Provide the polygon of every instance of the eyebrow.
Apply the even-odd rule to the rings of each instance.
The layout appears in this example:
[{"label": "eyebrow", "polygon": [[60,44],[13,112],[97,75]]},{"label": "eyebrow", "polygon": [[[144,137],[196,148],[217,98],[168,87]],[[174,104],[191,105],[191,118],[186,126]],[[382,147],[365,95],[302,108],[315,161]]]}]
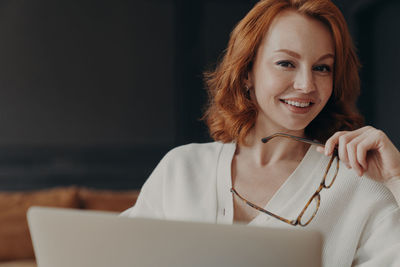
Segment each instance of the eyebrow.
[{"label": "eyebrow", "polygon": [[[299,54],[291,50],[285,49],[281,49],[274,51],[277,52],[283,52],[293,57],[300,59],[302,57]],[[335,58],[333,54],[330,53],[326,54],[322,56],[317,60],[320,61],[327,58],[333,58],[333,59]]]}]

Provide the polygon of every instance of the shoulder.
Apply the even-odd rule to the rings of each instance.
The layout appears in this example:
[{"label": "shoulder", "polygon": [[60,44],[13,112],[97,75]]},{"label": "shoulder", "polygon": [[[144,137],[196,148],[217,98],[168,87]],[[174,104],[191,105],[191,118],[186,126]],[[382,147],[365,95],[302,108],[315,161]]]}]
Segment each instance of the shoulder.
[{"label": "shoulder", "polygon": [[146,181],[142,188],[142,195],[146,195],[149,200],[154,192],[157,192],[158,196],[165,194],[173,198],[182,198],[183,195],[206,191],[206,187],[210,185],[215,185],[216,173],[220,155],[225,147],[235,146],[232,144],[225,144],[217,142],[212,143],[194,144],[190,144],[177,147],[169,151],[163,158]]},{"label": "shoulder", "polygon": [[180,183],[184,180],[200,180],[204,181],[208,179],[203,177],[213,177],[218,166],[221,153],[228,147],[235,147],[235,144],[226,144],[218,142],[202,143],[194,143],[177,147],[169,151],[163,158],[153,172],[151,176],[151,180],[163,180],[164,182],[168,181],[168,184],[173,183],[175,181]]},{"label": "shoulder", "polygon": [[171,150],[164,156],[163,161],[172,162],[176,162],[178,163],[183,162],[187,163],[190,162],[196,162],[213,161],[218,158],[220,153],[221,153],[222,149],[225,144],[218,142],[212,142],[208,143],[193,143],[177,147]]}]

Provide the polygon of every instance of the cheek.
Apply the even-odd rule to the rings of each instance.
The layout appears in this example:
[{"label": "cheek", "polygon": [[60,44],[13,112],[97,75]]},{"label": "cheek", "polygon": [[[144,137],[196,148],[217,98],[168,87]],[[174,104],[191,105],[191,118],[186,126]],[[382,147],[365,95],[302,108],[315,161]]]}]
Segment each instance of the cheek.
[{"label": "cheek", "polygon": [[290,83],[290,78],[286,73],[270,71],[267,73],[265,73],[265,75],[257,80],[255,86],[255,91],[258,96],[257,98],[262,97],[262,98],[267,97],[274,97],[278,96],[284,92],[289,87]]},{"label": "cheek", "polygon": [[329,99],[333,91],[333,83],[332,79],[328,79],[321,82],[319,88],[320,88],[319,92],[321,99],[321,101],[325,104]]}]

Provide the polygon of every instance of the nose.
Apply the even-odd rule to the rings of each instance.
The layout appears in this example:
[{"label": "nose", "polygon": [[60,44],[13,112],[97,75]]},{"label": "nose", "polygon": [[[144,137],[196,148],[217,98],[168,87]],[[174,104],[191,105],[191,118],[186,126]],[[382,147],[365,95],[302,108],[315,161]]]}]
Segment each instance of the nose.
[{"label": "nose", "polygon": [[300,90],[305,93],[309,93],[315,90],[315,86],[313,74],[311,70],[310,71],[308,70],[302,69],[304,70],[301,70],[296,74],[294,84],[294,89],[299,90]]}]

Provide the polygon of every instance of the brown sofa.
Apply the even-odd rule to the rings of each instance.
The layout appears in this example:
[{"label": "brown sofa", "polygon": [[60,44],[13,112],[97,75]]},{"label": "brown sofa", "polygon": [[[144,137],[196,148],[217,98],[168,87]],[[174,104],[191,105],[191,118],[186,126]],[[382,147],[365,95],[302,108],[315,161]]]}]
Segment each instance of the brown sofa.
[{"label": "brown sofa", "polygon": [[26,218],[26,212],[30,206],[44,206],[109,211],[120,212],[132,206],[136,201],[139,191],[134,190],[130,191],[97,190],[80,187],[61,187],[59,188],[22,192],[0,192],[0,267],[36,267],[33,250]]}]

